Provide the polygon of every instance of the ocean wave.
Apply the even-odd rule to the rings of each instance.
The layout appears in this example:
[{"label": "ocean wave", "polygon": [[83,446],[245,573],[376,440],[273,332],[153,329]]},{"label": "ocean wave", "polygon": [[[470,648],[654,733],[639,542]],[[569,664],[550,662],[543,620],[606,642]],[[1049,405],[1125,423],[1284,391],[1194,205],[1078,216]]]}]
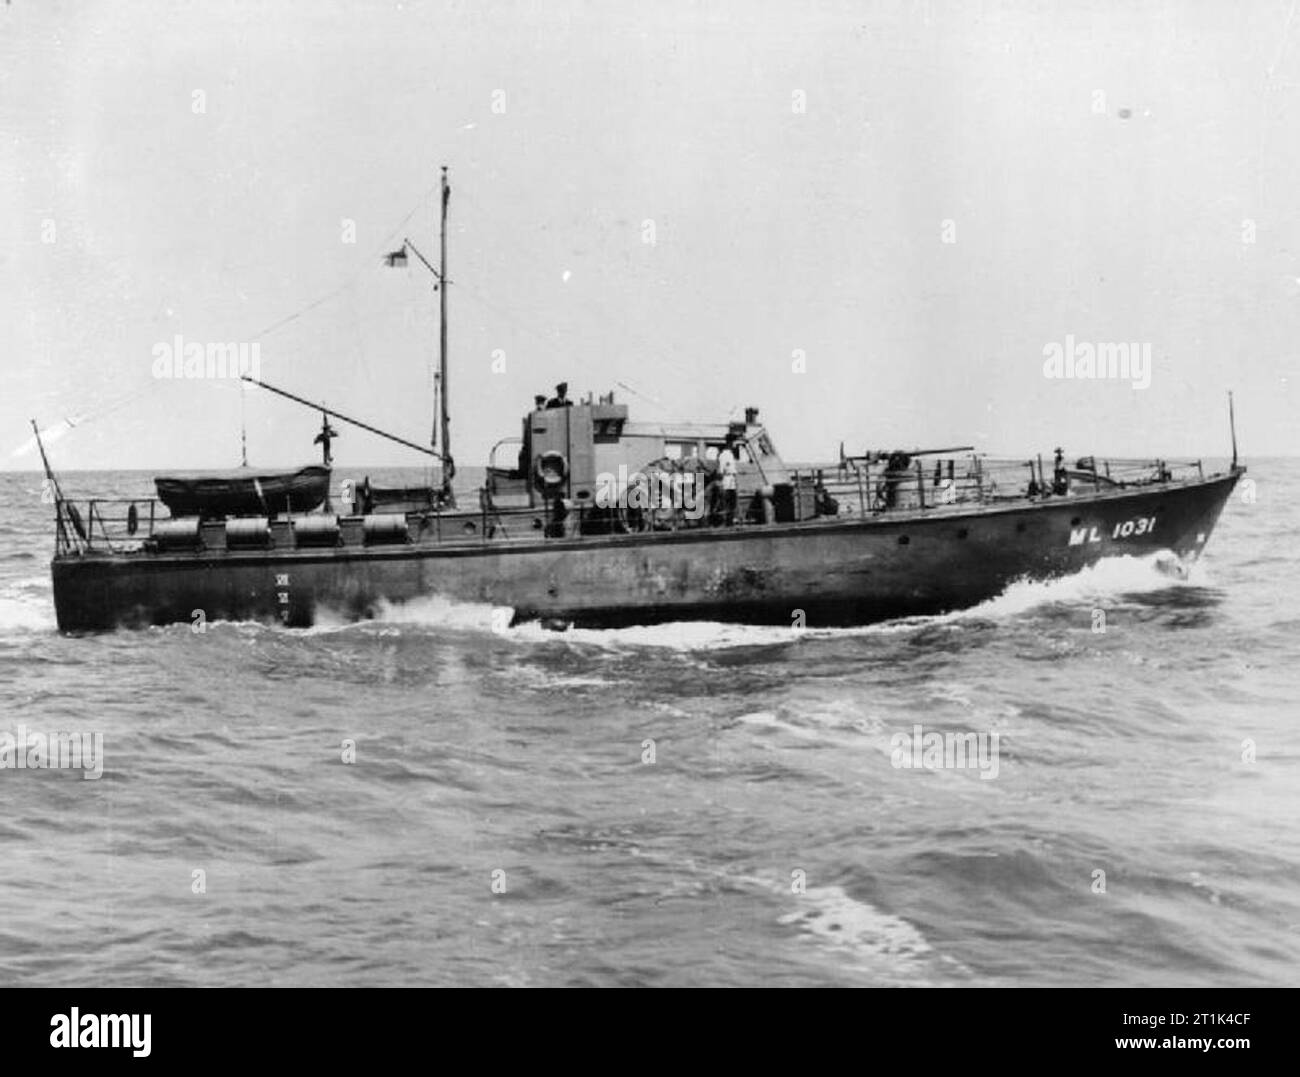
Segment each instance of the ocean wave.
[{"label": "ocean wave", "polygon": [[11,596],[15,594],[48,594],[52,592],[52,578],[45,573],[8,581],[0,592],[0,596]]},{"label": "ocean wave", "polygon": [[53,608],[48,601],[0,594],[0,634],[16,632],[41,632],[54,630],[57,626]]},{"label": "ocean wave", "polygon": [[946,615],[949,619],[989,618],[998,619],[1017,617],[1047,605],[1097,606],[1127,596],[1144,595],[1166,590],[1212,587],[1207,564],[1202,560],[1189,564],[1179,560],[1166,550],[1141,557],[1124,556],[1107,558],[1068,576],[1042,581],[1021,580],[1013,583],[996,597],[969,609]]},{"label": "ocean wave", "polygon": [[742,880],[794,899],[802,908],[779,916],[778,923],[796,930],[818,948],[831,952],[851,966],[893,982],[919,984],[972,976],[971,971],[955,958],[938,952],[913,923],[852,895],[839,885],[808,886],[804,893],[792,896],[789,884],[775,885],[764,879],[751,878]]},{"label": "ocean wave", "polygon": [[[738,874],[690,862],[677,866],[676,893],[704,893],[710,884],[721,884],[767,895],[788,910],[775,917],[776,924],[792,932],[797,942],[831,954],[839,968],[867,974],[875,981],[918,986],[970,978],[974,973],[956,958],[937,950],[914,923],[853,895],[838,883],[817,884],[815,869],[797,874],[804,887],[796,892],[794,874],[787,878],[766,874]],[[654,860],[640,849],[633,853]]]},{"label": "ocean wave", "polygon": [[839,886],[811,887],[799,898],[807,908],[778,917],[779,924],[797,928],[811,937],[818,945],[861,960],[888,961],[904,968],[921,963],[934,954],[933,948],[914,924],[852,897]]},{"label": "ocean wave", "polygon": [[[318,605],[313,612],[313,623],[309,626],[288,626],[279,622],[254,619],[214,619],[206,622],[206,633],[234,630],[245,636],[256,636],[262,633],[295,637],[327,636],[342,633],[400,636],[402,628],[446,628],[492,632],[495,625],[508,624],[513,612],[508,608],[459,602],[436,596],[429,596],[402,602],[380,601],[372,617],[354,617],[327,605]],[[190,629],[190,622],[177,622],[171,625],[153,626],[148,630],[165,633]]]},{"label": "ocean wave", "polygon": [[481,603],[464,602],[440,596],[428,596],[397,603],[381,602],[372,620],[381,624],[408,625],[463,629],[492,632],[504,635],[514,614],[512,608]]}]

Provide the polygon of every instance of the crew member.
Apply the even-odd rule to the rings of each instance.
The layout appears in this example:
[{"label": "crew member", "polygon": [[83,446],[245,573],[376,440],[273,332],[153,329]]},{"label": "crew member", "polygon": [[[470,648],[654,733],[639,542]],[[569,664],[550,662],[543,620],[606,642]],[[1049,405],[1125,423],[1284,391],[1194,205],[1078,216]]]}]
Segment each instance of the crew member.
[{"label": "crew member", "polygon": [[732,447],[732,442],[728,441],[719,453],[717,459],[718,472],[720,476],[723,500],[723,514],[726,523],[732,527],[736,522],[738,500],[737,483],[737,459]]},{"label": "crew member", "polygon": [[1064,464],[1064,457],[1063,448],[1057,447],[1055,453],[1054,474],[1052,488],[1053,494],[1060,495],[1068,494],[1069,486],[1069,478],[1067,470]]},{"label": "crew member", "polygon": [[892,509],[897,505],[900,486],[909,476],[909,469],[911,462],[911,455],[901,451],[895,451],[890,454],[887,460],[884,478],[885,487],[884,494],[885,509]]},{"label": "crew member", "polygon": [[546,408],[549,409],[573,406],[573,402],[567,397],[567,391],[568,387],[567,382],[562,382],[556,385],[556,396],[546,402]]},{"label": "crew member", "polygon": [[541,410],[545,408],[547,400],[544,394],[536,394],[534,398],[534,404],[535,410]]},{"label": "crew member", "polygon": [[833,516],[838,515],[839,507],[838,501],[830,493],[825,485],[822,472],[818,470],[814,490],[814,499],[816,515]]}]

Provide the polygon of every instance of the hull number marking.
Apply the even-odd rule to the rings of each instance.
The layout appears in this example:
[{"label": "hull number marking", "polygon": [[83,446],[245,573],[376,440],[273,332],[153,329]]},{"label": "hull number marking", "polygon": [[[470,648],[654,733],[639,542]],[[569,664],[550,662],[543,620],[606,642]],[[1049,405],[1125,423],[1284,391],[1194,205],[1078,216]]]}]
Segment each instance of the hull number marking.
[{"label": "hull number marking", "polygon": [[[1155,529],[1156,517],[1152,516],[1122,521],[1115,524],[1112,533],[1109,537],[1113,540],[1119,540],[1151,534]],[[1069,545],[1073,546],[1101,542],[1103,537],[1096,526],[1071,529]]]}]

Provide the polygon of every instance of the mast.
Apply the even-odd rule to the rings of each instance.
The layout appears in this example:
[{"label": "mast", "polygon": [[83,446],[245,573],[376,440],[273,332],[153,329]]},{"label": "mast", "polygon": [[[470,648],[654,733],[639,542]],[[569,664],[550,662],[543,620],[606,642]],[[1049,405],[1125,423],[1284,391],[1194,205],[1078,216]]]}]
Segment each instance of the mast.
[{"label": "mast", "polygon": [[447,166],[442,166],[441,187],[440,270],[439,274],[440,294],[440,321],[439,366],[436,394],[439,398],[443,486],[445,496],[449,498],[451,494],[451,483],[455,470],[450,445],[448,391],[448,339],[447,212],[450,195]]},{"label": "mast", "polygon": [[454,507],[454,496],[452,488],[455,467],[450,447],[448,392],[448,349],[447,250],[447,211],[450,195],[447,166],[441,166],[441,201],[439,243],[440,249],[440,265],[436,268],[409,239],[404,238],[402,248],[385,255],[386,264],[391,267],[407,265],[407,251],[414,254],[435,279],[435,290],[440,291],[439,362],[434,377],[434,416],[430,440],[429,455],[439,457],[442,463],[442,482],[440,502],[447,507]]},{"label": "mast", "polygon": [[246,420],[246,391],[244,382],[241,378],[240,387],[241,423],[241,467],[247,467]]},{"label": "mast", "polygon": [[56,555],[61,553],[75,541],[75,535],[86,537],[75,504],[67,503],[66,508],[68,522],[75,531],[74,539],[69,538],[68,529],[65,525],[65,500],[57,477],[50,466],[39,427],[33,417],[31,424],[46,476],[46,480],[52,489],[56,508]]},{"label": "mast", "polygon": [[37,446],[39,450],[46,476],[58,501],[64,500],[61,488],[57,478],[50,465],[46,454],[40,430],[34,418],[30,420]]},{"label": "mast", "polygon": [[1232,448],[1232,468],[1236,470],[1238,459],[1238,453],[1236,440],[1234,407],[1233,404],[1233,394],[1230,390],[1228,394],[1229,404],[1230,428]]}]

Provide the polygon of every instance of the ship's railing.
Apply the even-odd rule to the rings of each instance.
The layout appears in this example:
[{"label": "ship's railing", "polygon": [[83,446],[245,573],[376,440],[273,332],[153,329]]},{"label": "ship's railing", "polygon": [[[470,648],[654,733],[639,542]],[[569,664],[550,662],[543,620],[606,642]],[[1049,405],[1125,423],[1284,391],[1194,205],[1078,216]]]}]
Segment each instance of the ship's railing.
[{"label": "ship's railing", "polygon": [[799,506],[797,518],[807,516],[805,504],[810,497],[820,506],[818,514],[871,515],[890,511],[945,508],[953,506],[993,504],[1009,500],[1102,493],[1130,487],[1203,478],[1204,468],[1201,460],[1076,459],[1062,462],[1064,473],[1058,480],[1054,460],[1040,457],[1016,460],[978,456],[962,458],[914,457],[905,468],[889,469],[887,460],[850,459],[823,467],[801,467],[790,472]]},{"label": "ship's railing", "polygon": [[56,552],[60,554],[99,550],[111,552],[139,548],[144,540],[152,536],[156,523],[169,517],[164,507],[155,498],[117,499],[65,499],[56,499]]},{"label": "ship's railing", "polygon": [[[326,545],[361,546],[406,542],[453,544],[501,542],[533,542],[587,531],[597,515],[591,507],[550,505],[535,507],[495,508],[481,491],[478,510],[436,508],[409,513],[350,516],[316,513],[206,519],[172,517],[162,502],[153,498],[119,499],[56,499],[56,554],[63,555],[97,552],[119,553],[164,548],[172,550],[212,550],[263,547],[276,549]],[[627,529],[611,518],[607,529],[612,533]]]},{"label": "ship's railing", "polygon": [[[250,534],[270,548],[331,545],[350,546],[392,542],[530,544],[561,537],[705,528],[730,524],[718,517],[717,506],[689,513],[680,506],[617,512],[586,505],[552,501],[536,507],[496,507],[486,491],[479,491],[479,510],[436,509],[374,517],[301,514],[263,519],[176,522],[156,498],[56,500],[56,551],[62,555],[92,551],[121,552],[165,547],[202,549],[247,548]],[[1033,498],[1078,496],[1205,477],[1201,461],[1109,459],[1065,462],[1065,474],[1058,479],[1053,460],[973,458],[915,458],[904,468],[889,469],[887,460],[848,459],[835,464],[791,469],[789,498],[780,504],[763,494],[740,498],[738,526],[783,519],[805,520],[820,516],[867,516],[896,511],[936,510]]]}]

